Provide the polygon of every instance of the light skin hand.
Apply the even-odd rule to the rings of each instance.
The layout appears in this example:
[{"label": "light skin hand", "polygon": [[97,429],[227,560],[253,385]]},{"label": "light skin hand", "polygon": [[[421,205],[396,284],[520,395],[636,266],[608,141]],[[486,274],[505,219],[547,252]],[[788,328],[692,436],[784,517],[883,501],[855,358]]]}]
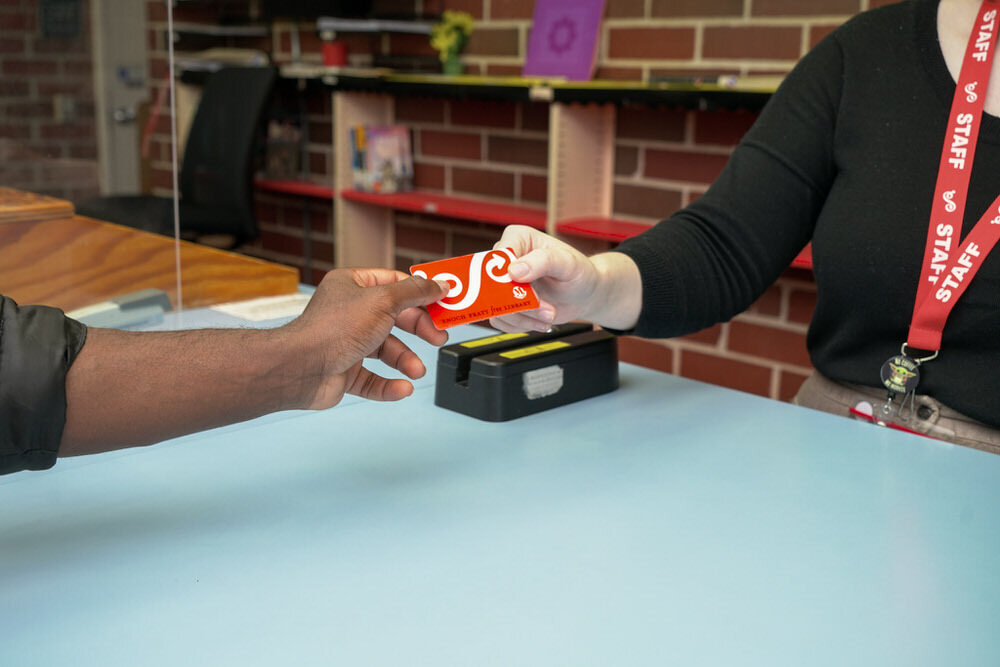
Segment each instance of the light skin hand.
[{"label": "light skin hand", "polygon": [[539,298],[540,308],[491,319],[491,324],[504,332],[545,331],[553,325],[579,319],[618,329],[629,329],[635,325],[641,308],[641,278],[637,267],[628,255],[612,252],[587,257],[571,246],[551,236],[526,226],[507,227],[494,248],[511,248],[519,259],[510,265],[509,272],[514,281],[531,283]]},{"label": "light skin hand", "polygon": [[343,269],[330,272],[319,285],[303,315],[281,328],[266,330],[241,329],[142,333],[90,328],[85,345],[67,374],[67,417],[60,447],[60,457],[146,444],[287,409],[323,409],[337,404],[347,392],[373,400],[398,400],[413,393],[409,379],[386,379],[362,367],[363,358],[377,358],[412,380],[421,377],[426,369],[416,354],[390,332],[394,325],[436,346],[447,341],[447,333],[437,330],[422,307],[443,297],[446,285],[383,269]]}]

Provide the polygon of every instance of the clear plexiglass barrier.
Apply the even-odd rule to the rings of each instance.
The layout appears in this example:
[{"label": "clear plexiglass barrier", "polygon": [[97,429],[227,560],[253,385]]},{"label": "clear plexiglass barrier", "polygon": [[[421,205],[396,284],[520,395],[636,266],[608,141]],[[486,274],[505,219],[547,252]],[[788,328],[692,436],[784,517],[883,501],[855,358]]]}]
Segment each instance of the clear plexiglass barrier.
[{"label": "clear plexiglass barrier", "polygon": [[269,260],[254,249],[258,233],[253,183],[264,167],[268,123],[280,105],[277,68],[272,65],[273,23],[256,0],[229,0],[225,2],[138,2],[134,0],[23,0],[0,7],[3,28],[0,46],[0,293],[23,305],[42,304],[57,307],[93,326],[140,328],[173,313],[255,298],[296,293],[300,280],[299,267]]}]

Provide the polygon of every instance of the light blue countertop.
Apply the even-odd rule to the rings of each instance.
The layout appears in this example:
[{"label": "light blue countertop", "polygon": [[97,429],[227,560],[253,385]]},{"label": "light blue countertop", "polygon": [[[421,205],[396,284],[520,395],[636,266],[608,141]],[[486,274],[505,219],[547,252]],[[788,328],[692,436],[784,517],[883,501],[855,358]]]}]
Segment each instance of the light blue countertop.
[{"label": "light blue countertop", "polygon": [[[619,391],[510,422],[482,422],[433,406],[434,349],[414,343],[431,371],[408,400],[389,404],[350,399],[330,411],[284,413],[143,448],[62,461],[50,471],[0,477],[0,665],[992,665],[1000,655],[1000,574],[1000,457],[622,364]],[[484,334],[480,329],[462,328],[453,341]]]}]

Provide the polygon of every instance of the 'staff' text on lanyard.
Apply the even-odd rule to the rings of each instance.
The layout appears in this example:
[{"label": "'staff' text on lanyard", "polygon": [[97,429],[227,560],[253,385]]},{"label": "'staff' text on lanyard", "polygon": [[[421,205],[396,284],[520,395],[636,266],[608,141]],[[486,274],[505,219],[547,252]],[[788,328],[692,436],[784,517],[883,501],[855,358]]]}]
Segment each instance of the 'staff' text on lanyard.
[{"label": "'staff' text on lanyard", "polygon": [[[934,194],[925,249],[915,303],[907,339],[900,352],[882,365],[881,378],[889,393],[881,414],[888,419],[892,414],[894,397],[902,393],[904,406],[908,396],[911,401],[919,379],[919,365],[937,356],[945,323],[956,303],[1000,238],[1000,195],[991,205],[969,233],[959,241],[973,163],[995,49],[998,27],[998,1],[983,0],[968,42],[951,108]],[[933,353],[922,358],[916,358],[907,352],[908,347]]]}]

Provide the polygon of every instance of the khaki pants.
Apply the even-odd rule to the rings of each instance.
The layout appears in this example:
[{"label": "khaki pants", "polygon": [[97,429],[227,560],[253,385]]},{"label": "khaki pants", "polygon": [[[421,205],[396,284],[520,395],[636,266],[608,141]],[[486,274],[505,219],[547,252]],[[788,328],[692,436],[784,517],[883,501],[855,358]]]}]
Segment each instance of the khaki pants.
[{"label": "khaki pants", "polygon": [[[909,415],[909,420],[893,419],[895,423],[908,429],[934,438],[994,453],[1000,455],[1000,429],[996,429],[963,415],[928,396],[917,394],[911,412],[909,399],[902,415]],[[850,416],[850,410],[863,401],[867,402],[877,411],[885,402],[887,393],[885,389],[835,382],[815,371],[802,386],[793,400],[794,404],[844,416]],[[898,406],[901,396],[893,402]]]}]

